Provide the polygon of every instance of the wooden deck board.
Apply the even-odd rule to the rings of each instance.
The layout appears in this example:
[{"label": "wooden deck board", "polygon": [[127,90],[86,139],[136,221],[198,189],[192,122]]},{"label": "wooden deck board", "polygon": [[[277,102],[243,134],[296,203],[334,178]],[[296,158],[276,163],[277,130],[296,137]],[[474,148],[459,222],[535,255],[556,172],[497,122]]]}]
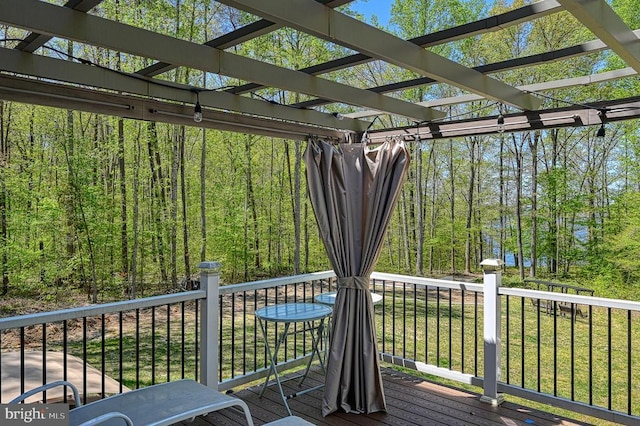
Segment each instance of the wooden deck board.
[{"label": "wooden deck board", "polygon": [[[326,417],[321,416],[322,390],[314,391],[289,400],[289,404],[293,414],[303,418],[317,425],[336,426],[362,426],[377,425],[400,426],[428,425],[441,426],[459,426],[536,425],[541,426],[568,425],[587,425],[580,422],[518,405],[507,401],[499,407],[493,407],[479,401],[479,395],[474,393],[438,384],[388,368],[383,368],[382,372],[388,412],[365,415],[350,414],[339,412]],[[256,426],[287,416],[286,411],[275,386],[269,387],[262,398],[259,399],[260,385],[234,392],[235,396],[242,399],[249,405]],[[182,423],[183,426],[233,426],[246,424],[241,411],[234,409],[226,409],[197,419],[190,423]],[[320,383],[323,377],[315,371],[311,371],[302,388],[314,386]],[[285,393],[292,393],[298,389],[297,381],[284,382]]]}]

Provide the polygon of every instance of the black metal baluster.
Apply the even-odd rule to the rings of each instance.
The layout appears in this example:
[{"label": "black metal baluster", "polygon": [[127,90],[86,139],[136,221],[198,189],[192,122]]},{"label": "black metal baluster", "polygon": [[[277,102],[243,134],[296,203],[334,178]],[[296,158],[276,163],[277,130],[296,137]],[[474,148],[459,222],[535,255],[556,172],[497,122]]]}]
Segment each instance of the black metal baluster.
[{"label": "black metal baluster", "polygon": [[105,337],[106,331],[106,326],[105,322],[106,318],[105,314],[101,314],[101,367],[102,365],[101,372],[101,394],[104,398],[105,393],[106,394],[105,390],[106,384],[105,385],[106,375],[106,335]]},{"label": "black metal baluster", "polygon": [[450,287],[448,290],[449,305],[448,322],[448,368],[452,370],[452,324],[453,320],[452,311],[452,290]]},{"label": "black metal baluster", "polygon": [[[218,371],[219,376],[218,380],[221,381],[223,380],[224,362],[224,352],[223,347],[225,343],[224,334],[224,317],[223,313],[224,309],[224,299],[223,295],[219,295],[218,306],[219,307],[218,312],[218,329],[219,327],[218,334],[219,338],[218,351],[219,366]],[[233,345],[233,341],[231,344]]]},{"label": "black metal baluster", "polygon": [[[66,319],[63,322],[63,380],[68,380],[68,323]],[[64,395],[63,402],[67,404],[67,393],[65,390]]]},{"label": "black metal baluster", "polygon": [[576,307],[574,303],[571,303],[570,306],[571,310],[569,316],[571,325],[570,328],[570,384],[571,400],[574,401],[575,399],[575,324],[573,320],[573,312],[575,312]]},{"label": "black metal baluster", "polygon": [[[386,314],[386,282],[384,279],[382,282],[382,293],[383,297],[382,304],[382,313],[383,311],[382,318],[382,352],[384,353],[386,352],[385,347],[386,349]],[[333,321],[332,324],[333,326]]]},{"label": "black metal baluster", "polygon": [[510,296],[507,294],[505,303],[506,307],[506,323],[505,327],[506,339],[506,349],[507,347],[506,354],[506,372],[505,376],[506,380],[506,383],[511,384],[510,377],[510,370],[511,372],[510,363],[511,353],[510,346],[511,348],[510,337]]},{"label": "black metal baluster", "polygon": [[536,308],[537,325],[537,391],[541,393],[541,327],[540,304],[540,299],[537,299],[538,301]]},{"label": "black metal baluster", "polygon": [[521,384],[522,388],[525,388],[525,374],[526,370],[525,347],[525,302],[524,298],[520,298],[521,306],[520,304],[521,314],[521,326],[520,330],[521,338]]},{"label": "black metal baluster", "polygon": [[[298,349],[298,324],[294,322],[293,326],[294,330],[293,339],[293,354],[291,358],[295,359],[297,357]],[[308,328],[305,323],[302,323],[302,338],[303,354],[307,353],[306,352],[306,344]],[[297,285],[293,285],[294,291],[293,298],[293,302],[296,303],[298,302],[297,295]],[[290,286],[285,286],[285,296],[286,298],[285,303],[289,303],[288,295],[288,291]],[[288,356],[284,359],[290,359]]]},{"label": "black metal baluster", "polygon": [[20,378],[21,376],[20,385],[20,390],[21,388],[20,394],[25,393],[25,328],[21,326],[20,331]]},{"label": "black metal baluster", "polygon": [[425,286],[425,357],[424,361],[427,365],[429,361],[428,350],[429,335],[428,316],[428,309],[429,289],[429,285]]},{"label": "black metal baluster", "polygon": [[417,358],[417,348],[418,344],[417,339],[417,301],[417,288],[416,284],[413,284],[413,359],[416,360]]},{"label": "black metal baluster", "polygon": [[186,362],[185,351],[186,346],[185,335],[185,303],[184,300],[181,304],[181,378],[184,379],[185,377],[185,366]]},{"label": "black metal baluster", "polygon": [[87,346],[87,317],[83,317],[83,369],[82,367],[83,373],[83,381],[82,379],[83,385],[82,384],[83,391],[83,404],[87,403],[87,367],[88,363],[87,356],[88,349]]},{"label": "black metal baluster", "polygon": [[[42,326],[42,368],[42,385],[46,384],[47,374],[47,359],[46,354],[47,356],[46,348],[47,350],[46,327],[46,323],[43,323]],[[47,392],[45,391],[43,394],[43,399],[46,404],[46,396]]]},{"label": "black metal baluster", "polygon": [[474,294],[474,355],[475,353],[474,360],[474,375],[477,376],[478,374],[478,357],[479,359],[478,352],[479,348],[478,341],[478,294],[476,291]]},{"label": "black metal baluster", "polygon": [[[195,326],[194,335],[194,357],[195,361],[194,368],[194,374],[195,380],[199,380],[199,322],[200,324],[199,312],[200,300],[194,302],[194,310],[195,314],[194,321]],[[221,363],[219,359],[218,369],[221,370]],[[221,310],[219,304],[218,306],[219,310]]]},{"label": "black metal baluster", "polygon": [[465,371],[465,313],[466,315],[465,308],[465,290],[461,290],[461,348],[461,372],[464,373]]},{"label": "black metal baluster", "polygon": [[119,341],[118,346],[119,356],[118,354],[119,362],[119,370],[118,374],[119,388],[119,392],[122,393],[123,389],[123,339],[124,341],[123,334],[123,313],[121,310],[118,315],[119,321],[118,327],[119,331]]},{"label": "black metal baluster", "polygon": [[437,293],[436,298],[436,333],[437,331],[436,338],[436,366],[440,367],[440,330],[440,289],[438,286],[436,289]]},{"label": "black metal baluster", "polygon": [[152,311],[151,320],[152,324],[151,325],[151,383],[154,384],[156,383],[156,335],[155,329],[156,325],[155,315],[156,311],[156,307],[154,305],[151,310]]},{"label": "black metal baluster", "polygon": [[612,358],[612,330],[611,315],[612,311],[610,307],[607,310],[607,324],[608,332],[607,336],[608,340],[607,361],[608,368],[607,383],[607,406],[610,411],[612,408]]},{"label": "black metal baluster", "polygon": [[407,316],[406,311],[407,302],[406,301],[406,283],[403,283],[402,288],[402,357],[406,359],[406,320]]},{"label": "black metal baluster", "polygon": [[395,286],[395,282],[392,282],[392,353],[395,357],[396,353],[396,303]]},{"label": "black metal baluster", "polygon": [[167,346],[166,350],[167,350],[166,362],[167,374],[167,382],[171,381],[170,373],[171,359],[171,334],[170,330],[171,316],[171,305],[167,305],[167,311],[166,315],[167,329],[166,334]]},{"label": "black metal baluster", "polygon": [[627,310],[627,414],[632,415],[632,354],[632,314],[631,310]]},{"label": "black metal baluster", "polygon": [[557,317],[556,312],[557,306],[557,302],[553,300],[553,312],[552,310],[553,316],[553,395],[557,396],[557,363]]},{"label": "black metal baluster", "polygon": [[[264,342],[263,349],[263,364],[266,368],[269,364],[268,365],[268,360],[266,348],[266,342]],[[268,289],[265,288],[264,291],[265,297],[264,299],[266,307],[268,304]],[[268,331],[267,327],[268,325],[266,322],[264,325],[266,331]],[[268,333],[264,333],[266,334],[264,335],[268,337]],[[277,327],[277,323],[276,326]],[[277,332],[277,328],[276,329]]]},{"label": "black metal baluster", "polygon": [[[231,364],[230,362],[231,378],[235,377],[235,368],[236,336],[236,326],[235,297],[236,293],[234,291],[231,295],[231,319],[230,317],[231,325]],[[224,336],[221,333],[220,336]]]},{"label": "black metal baluster", "polygon": [[589,304],[589,405],[593,405],[593,306]]},{"label": "black metal baluster", "polygon": [[139,307],[136,311],[136,341],[135,348],[136,370],[136,389],[140,387],[140,329],[140,310]]},{"label": "black metal baluster", "polygon": [[[255,371],[258,369],[257,362],[257,348],[258,344],[257,331],[258,324],[257,323],[257,317],[253,314],[253,342],[254,346],[253,351],[254,358],[253,371]],[[258,308],[257,302],[258,300],[258,295],[257,290],[254,290],[254,294],[253,298],[254,302],[254,313]]]},{"label": "black metal baluster", "polygon": [[243,327],[243,331],[242,335],[243,337],[243,341],[242,348],[243,346],[242,367],[242,371],[244,376],[247,372],[247,294],[245,290],[242,295],[243,299],[243,311],[242,315]]}]

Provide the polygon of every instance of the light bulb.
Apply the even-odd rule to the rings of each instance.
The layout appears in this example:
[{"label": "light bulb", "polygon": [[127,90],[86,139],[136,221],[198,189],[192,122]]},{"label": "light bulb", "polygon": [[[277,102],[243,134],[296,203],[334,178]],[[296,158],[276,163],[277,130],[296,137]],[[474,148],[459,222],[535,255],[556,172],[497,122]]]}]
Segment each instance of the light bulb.
[{"label": "light bulb", "polygon": [[596,137],[600,139],[604,139],[606,133],[604,124],[603,122],[597,132]]},{"label": "light bulb", "polygon": [[193,115],[194,122],[200,123],[201,122],[203,118],[202,115],[202,108],[199,102],[197,102],[194,109],[194,117]]},{"label": "light bulb", "polygon": [[502,114],[500,114],[497,119],[497,132],[499,133],[503,133],[505,130],[505,122],[504,118]]}]

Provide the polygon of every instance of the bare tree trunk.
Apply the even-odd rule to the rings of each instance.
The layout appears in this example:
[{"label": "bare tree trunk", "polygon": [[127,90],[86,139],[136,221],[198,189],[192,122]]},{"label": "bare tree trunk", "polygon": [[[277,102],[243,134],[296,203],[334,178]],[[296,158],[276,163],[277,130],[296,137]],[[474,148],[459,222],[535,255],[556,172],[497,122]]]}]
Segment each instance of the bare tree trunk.
[{"label": "bare tree trunk", "polygon": [[185,129],[183,125],[179,127],[175,126],[172,145],[172,159],[170,195],[171,196],[170,213],[170,249],[171,257],[170,261],[171,273],[171,284],[172,288],[177,288],[178,284],[177,273],[177,222],[178,200],[178,178],[179,162],[180,158],[179,153],[179,146],[184,135]]},{"label": "bare tree trunk", "polygon": [[124,124],[124,120],[120,117],[118,120],[118,160],[120,179],[121,211],[121,249],[122,271],[122,278],[126,283],[128,280],[129,269],[128,238],[127,223],[128,219],[127,210],[127,200],[125,162],[125,147]]},{"label": "bare tree trunk", "polygon": [[134,159],[135,167],[134,166],[133,187],[133,199],[134,203],[133,220],[133,250],[131,264],[131,270],[130,277],[131,281],[130,294],[130,298],[135,299],[137,296],[137,275],[139,244],[139,174],[141,158],[140,146],[141,142],[140,138],[141,128],[141,124],[138,127],[138,134],[136,140]]},{"label": "bare tree trunk", "polygon": [[531,260],[529,272],[530,277],[536,277],[537,259],[537,202],[538,180],[538,143],[540,136],[539,131],[535,131],[533,137],[530,142],[530,149],[532,157],[532,179],[531,183],[532,187],[531,206],[531,216],[532,220],[531,229]]},{"label": "bare tree trunk", "polygon": [[475,222],[477,233],[477,245],[476,258],[474,264],[477,265],[484,259],[484,239],[482,229],[482,215],[483,209],[481,204],[482,184],[482,180],[481,173],[483,170],[481,166],[482,162],[481,160],[484,156],[481,146],[483,145],[479,142],[476,146],[478,151],[476,157],[478,160],[478,164],[476,168],[476,194],[478,195],[476,198],[476,207],[474,213]]},{"label": "bare tree trunk", "polygon": [[[206,128],[202,127],[202,138],[200,166],[200,208],[201,230],[201,238],[200,261],[206,261],[207,226],[206,225],[206,155],[207,151],[206,140]],[[204,11],[203,16],[208,16],[209,7],[209,3],[205,1],[204,4]],[[209,41],[208,30],[208,26],[204,25],[204,39]],[[202,82],[204,88],[207,84],[207,73],[203,73]],[[194,23],[195,19],[191,21]]]},{"label": "bare tree trunk", "polygon": [[415,266],[417,275],[422,276],[424,273],[423,267],[424,261],[423,256],[425,228],[423,198],[423,163],[421,142],[418,142],[415,147],[415,159],[414,161],[416,169],[416,200],[415,200],[417,220],[416,227],[417,227],[416,248],[416,266]]},{"label": "bare tree trunk", "polygon": [[516,164],[516,213],[516,223],[517,249],[517,260],[520,280],[524,280],[524,261],[522,229],[522,187],[523,169],[522,165],[523,161],[522,142],[518,143],[516,136],[512,134],[512,138]]},{"label": "bare tree trunk", "polygon": [[300,274],[300,261],[301,239],[301,166],[302,156],[301,141],[295,141],[294,189],[293,193],[294,201],[294,237],[295,241],[294,243],[295,247],[294,252],[294,274]]},{"label": "bare tree trunk", "polygon": [[470,155],[469,168],[469,183],[467,197],[466,231],[465,252],[465,273],[470,274],[471,272],[471,258],[472,238],[472,234],[471,230],[472,226],[474,195],[475,186],[476,162],[475,157],[477,140],[474,136],[468,139],[468,146]]},{"label": "bare tree trunk", "polygon": [[549,221],[549,230],[551,245],[552,258],[548,266],[548,271],[553,274],[557,274],[558,268],[560,237],[559,232],[560,218],[558,212],[558,206],[557,202],[558,192],[557,162],[558,158],[558,130],[553,130],[550,132],[552,143],[551,171],[552,177],[548,192],[550,193],[550,205],[551,217]]},{"label": "bare tree trunk", "polygon": [[163,212],[165,201],[164,191],[160,166],[160,157],[157,148],[158,135],[155,122],[148,122],[148,150],[151,175],[151,210],[152,218],[155,224],[155,231],[153,234],[153,239],[156,243],[157,247],[154,251],[157,257],[161,274],[161,281],[166,284],[168,277],[166,269],[164,253],[165,250],[162,226]]},{"label": "bare tree trunk", "polygon": [[437,197],[437,167],[435,151],[435,143],[433,140],[430,152],[430,159],[432,170],[433,170],[431,182],[431,200],[430,225],[429,237],[430,235],[429,265],[429,271],[432,275],[434,271],[435,246],[433,242],[435,238],[437,215],[436,209],[437,203],[436,201]]},{"label": "bare tree trunk", "polygon": [[[73,209],[73,204],[71,199],[68,196],[65,203],[65,207],[67,215],[67,223],[66,246],[67,256],[70,258],[74,256],[75,252],[75,247],[74,243],[75,239],[75,225],[74,221],[75,213]],[[72,159],[74,156],[74,127],[73,110],[66,110],[67,118],[66,141],[66,149],[69,155]],[[72,55],[73,49],[73,43],[68,41],[68,53]]]},{"label": "bare tree trunk", "polygon": [[252,245],[254,250],[254,266],[258,271],[261,267],[260,246],[259,226],[256,203],[253,185],[252,162],[252,154],[253,136],[247,135],[245,139],[246,167],[245,173],[247,192],[247,213],[251,215],[252,227],[254,232]]},{"label": "bare tree trunk", "polygon": [[[267,246],[267,262],[270,266],[269,267],[270,272],[272,271],[273,261],[273,248],[275,241],[274,222],[273,215],[274,207],[272,202],[270,202],[268,210],[268,217]],[[275,176],[275,163],[276,159],[275,140],[271,138],[270,151],[270,159],[269,172],[271,176]],[[273,201],[275,197],[274,192],[275,186],[273,182],[269,187],[269,199]]]},{"label": "bare tree trunk", "polygon": [[185,268],[185,272],[187,279],[191,278],[190,259],[190,254],[188,242],[187,211],[186,191],[185,172],[185,127],[181,125],[181,138],[179,142],[179,161],[180,183],[182,218],[183,249],[184,253],[183,253]]},{"label": "bare tree trunk", "polygon": [[401,193],[400,202],[400,206],[402,211],[400,227],[401,226],[402,247],[401,254],[399,258],[399,265],[400,263],[400,259],[404,259],[404,269],[409,270],[411,266],[410,249],[410,242],[408,217],[407,208],[408,201],[407,200],[407,196],[404,190]]},{"label": "bare tree trunk", "polygon": [[[85,233],[89,255],[91,277],[89,286],[91,302],[98,303],[98,287],[94,249],[90,231],[86,217],[82,200],[82,195],[79,187],[77,173],[71,157],[69,148],[64,144],[64,151],[67,164],[70,187],[71,206],[74,213],[74,217],[73,223],[78,227],[75,230],[77,235],[81,225]],[[80,215],[79,222],[75,217],[76,210]]]},{"label": "bare tree trunk", "polygon": [[200,164],[200,209],[201,231],[201,238],[200,261],[206,261],[207,232],[206,217],[206,155],[207,151],[206,142],[206,129],[202,128],[202,140]]},{"label": "bare tree trunk", "polygon": [[454,275],[456,271],[456,263],[455,265],[456,258],[455,245],[456,241],[455,236],[455,179],[454,164],[453,141],[454,140],[450,139],[449,144],[450,151],[449,154],[449,166],[451,199],[450,206],[450,217],[451,221],[450,234],[450,241],[451,247],[450,251],[451,271]]},{"label": "bare tree trunk", "polygon": [[5,105],[4,101],[0,100],[0,223],[1,231],[0,240],[2,255],[1,264],[2,262],[2,295],[6,295],[9,290],[8,259],[8,233],[7,210],[6,170],[8,166],[10,156],[8,136],[9,136],[10,118],[10,110],[6,112],[7,116],[5,118]]}]

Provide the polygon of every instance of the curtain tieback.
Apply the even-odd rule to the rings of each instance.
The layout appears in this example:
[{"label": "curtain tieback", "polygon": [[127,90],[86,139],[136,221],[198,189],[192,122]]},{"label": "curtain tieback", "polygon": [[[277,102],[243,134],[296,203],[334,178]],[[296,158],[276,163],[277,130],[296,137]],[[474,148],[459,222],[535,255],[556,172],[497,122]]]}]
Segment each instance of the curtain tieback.
[{"label": "curtain tieback", "polygon": [[354,276],[349,277],[342,277],[337,279],[338,288],[348,288],[362,290],[369,290],[370,277]]}]

